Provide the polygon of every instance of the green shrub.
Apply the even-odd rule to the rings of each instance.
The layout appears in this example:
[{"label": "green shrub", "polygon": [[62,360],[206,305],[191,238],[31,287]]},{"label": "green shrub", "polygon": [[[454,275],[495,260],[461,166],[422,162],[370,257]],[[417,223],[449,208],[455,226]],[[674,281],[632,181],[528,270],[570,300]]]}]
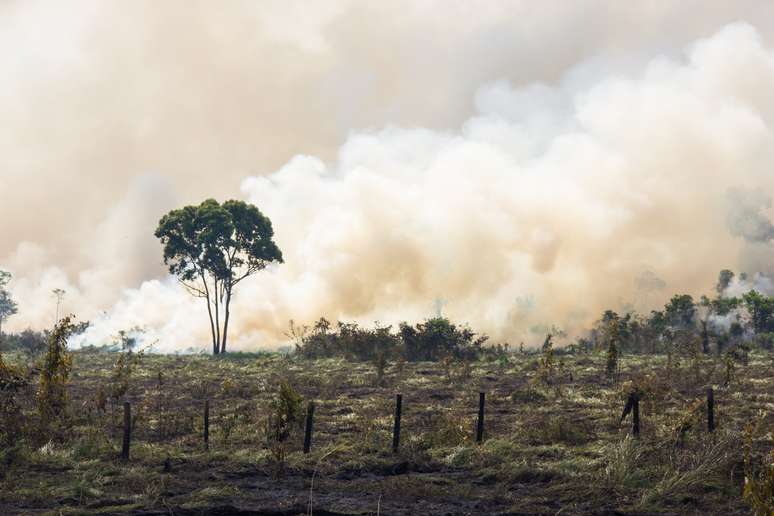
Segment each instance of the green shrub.
[{"label": "green shrub", "polygon": [[289,439],[296,431],[301,429],[304,421],[303,405],[303,399],[287,381],[282,381],[277,394],[270,402],[270,411],[267,423],[267,444],[274,460],[275,470],[275,476],[283,475],[285,464],[285,459],[287,452],[287,443]]},{"label": "green shrub", "polygon": [[18,368],[7,365],[0,354],[0,446],[10,444],[20,432],[22,425],[22,419],[23,415],[17,399],[20,390],[28,384],[27,380]]},{"label": "green shrub", "polygon": [[[489,338],[485,335],[478,335],[468,327],[455,325],[445,318],[438,317],[427,320],[414,326],[402,322],[397,334],[392,332],[392,326],[377,326],[372,329],[363,328],[356,324],[339,322],[335,329],[327,319],[321,318],[310,330],[305,327],[299,328],[292,323],[289,335],[296,340],[296,352],[301,356],[308,359],[339,357],[361,361],[376,361],[381,353],[388,359],[397,359],[401,357],[408,361],[438,361],[448,357],[460,360],[473,360],[479,358],[484,350],[483,345]],[[506,349],[501,347],[498,352],[504,353]]]},{"label": "green shrub", "polygon": [[72,316],[67,316],[60,320],[49,337],[48,349],[42,364],[39,387],[37,395],[38,411],[44,424],[50,423],[64,415],[68,406],[67,384],[72,366],[72,358],[67,349],[67,339],[76,328],[72,321]]}]

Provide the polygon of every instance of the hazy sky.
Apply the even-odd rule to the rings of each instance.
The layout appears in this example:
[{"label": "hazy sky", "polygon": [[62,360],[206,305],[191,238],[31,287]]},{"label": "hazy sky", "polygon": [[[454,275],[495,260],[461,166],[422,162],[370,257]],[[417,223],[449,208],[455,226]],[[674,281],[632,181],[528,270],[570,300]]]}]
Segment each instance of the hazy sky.
[{"label": "hazy sky", "polygon": [[53,287],[66,289],[65,309],[96,323],[88,338],[102,340],[123,327],[146,326],[166,350],[207,344],[205,309],[186,297],[164,273],[160,247],[151,234],[165,211],[210,197],[250,199],[271,217],[287,263],[244,286],[236,302],[235,347],[276,346],[290,317],[306,323],[319,316],[385,322],[431,316],[434,298],[447,299],[446,313],[505,340],[530,339],[533,325],[556,323],[579,331],[604,308],[633,303],[645,309],[678,289],[698,294],[710,288],[719,268],[771,271],[770,226],[774,141],[774,3],[767,1],[604,2],[600,1],[388,1],[381,2],[0,1],[0,268],[12,270],[20,313],[9,321],[9,329],[50,326],[54,316]]}]

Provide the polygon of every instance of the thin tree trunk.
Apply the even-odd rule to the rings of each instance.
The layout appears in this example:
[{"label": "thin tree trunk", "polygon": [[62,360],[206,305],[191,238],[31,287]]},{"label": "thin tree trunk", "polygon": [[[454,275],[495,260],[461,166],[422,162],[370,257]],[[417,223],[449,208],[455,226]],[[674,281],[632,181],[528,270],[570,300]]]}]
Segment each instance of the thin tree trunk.
[{"label": "thin tree trunk", "polygon": [[210,295],[208,286],[205,278],[203,274],[201,274],[202,280],[204,287],[208,313],[210,323],[212,340],[213,350],[213,354],[218,354],[218,348],[216,340],[216,335],[211,307]]},{"label": "thin tree trunk", "polygon": [[221,340],[220,327],[219,312],[220,298],[220,294],[218,286],[218,280],[215,280],[215,323],[216,337],[218,353],[222,352],[221,351]]},{"label": "thin tree trunk", "polygon": [[227,287],[226,291],[225,314],[223,332],[222,337],[221,352],[225,352],[226,350],[227,333],[228,329],[230,314],[231,288],[232,287]]}]

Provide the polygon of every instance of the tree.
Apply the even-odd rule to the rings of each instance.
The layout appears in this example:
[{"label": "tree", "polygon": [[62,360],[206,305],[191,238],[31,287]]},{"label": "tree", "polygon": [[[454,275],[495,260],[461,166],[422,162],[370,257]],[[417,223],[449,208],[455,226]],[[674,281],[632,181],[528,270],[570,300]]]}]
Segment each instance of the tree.
[{"label": "tree", "polygon": [[2,326],[6,319],[17,313],[17,305],[6,288],[12,277],[10,273],[6,271],[0,270],[0,337],[2,334]]},{"label": "tree", "polygon": [[734,273],[730,270],[724,269],[720,271],[717,284],[716,285],[716,291],[718,295],[722,296],[723,292],[728,288],[734,277]]},{"label": "tree", "polygon": [[694,318],[696,314],[696,306],[691,295],[684,294],[684,295],[674,295],[665,307],[664,313],[668,322],[672,327],[680,329],[691,328],[694,326]]},{"label": "tree", "polygon": [[164,261],[173,275],[193,294],[206,300],[212,339],[213,353],[217,354],[226,351],[231,302],[235,286],[246,278],[262,270],[272,262],[283,263],[282,253],[272,239],[273,233],[271,221],[253,205],[240,201],[230,200],[220,204],[213,199],[209,199],[196,206],[188,206],[171,211],[161,219],[155,233],[163,245]]},{"label": "tree", "polygon": [[743,295],[742,299],[750,316],[751,324],[755,334],[763,333],[774,330],[774,298],[763,295],[755,290],[751,290]]}]

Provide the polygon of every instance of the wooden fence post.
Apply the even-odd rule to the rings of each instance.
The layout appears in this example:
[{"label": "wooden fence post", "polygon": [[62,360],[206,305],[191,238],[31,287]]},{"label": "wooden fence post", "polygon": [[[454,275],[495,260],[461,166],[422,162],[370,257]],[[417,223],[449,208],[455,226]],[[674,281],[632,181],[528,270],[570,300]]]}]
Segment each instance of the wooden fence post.
[{"label": "wooden fence post", "polygon": [[121,457],[124,461],[129,459],[129,453],[131,437],[131,406],[129,402],[124,402],[124,418],[123,439]]},{"label": "wooden fence post", "polygon": [[639,403],[640,395],[636,392],[631,392],[628,397],[620,421],[622,423],[630,412],[632,413],[632,435],[636,438],[638,438],[640,433],[640,424]]},{"label": "wooden fence post", "polygon": [[485,392],[479,392],[479,399],[478,418],[477,425],[476,442],[479,443],[483,442],[484,424],[484,416],[485,396]]},{"label": "wooden fence post", "polygon": [[314,407],[314,402],[309,402],[307,409],[304,443],[303,453],[306,454],[310,453],[313,427]]},{"label": "wooden fence post", "polygon": [[400,437],[401,414],[402,412],[402,395],[397,393],[396,398],[396,403],[394,424],[392,448],[394,453],[397,453],[399,445]]},{"label": "wooden fence post", "polygon": [[712,387],[707,388],[707,426],[709,433],[714,432],[715,428],[714,411],[714,392]]},{"label": "wooden fence post", "polygon": [[209,448],[209,400],[205,400],[204,411],[204,445],[206,450],[210,449]]},{"label": "wooden fence post", "polygon": [[632,433],[635,438],[639,438],[640,432],[640,425],[639,402],[639,395],[633,395],[633,399],[632,416],[633,416],[632,423]]}]

